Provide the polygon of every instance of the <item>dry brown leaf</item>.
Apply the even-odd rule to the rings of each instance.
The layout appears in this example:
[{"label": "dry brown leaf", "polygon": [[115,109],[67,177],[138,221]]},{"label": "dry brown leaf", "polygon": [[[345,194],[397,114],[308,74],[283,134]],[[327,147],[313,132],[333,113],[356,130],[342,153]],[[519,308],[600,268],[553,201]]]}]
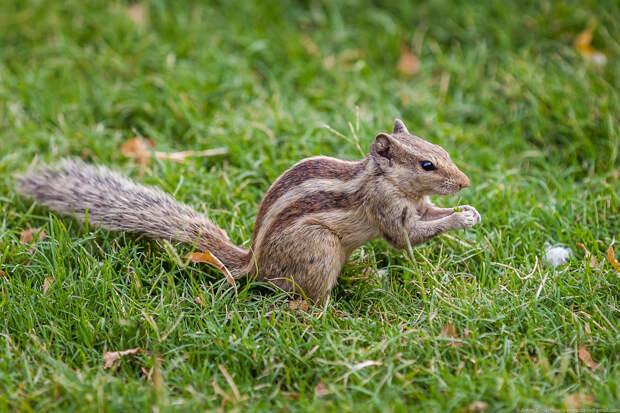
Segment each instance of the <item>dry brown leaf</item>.
[{"label": "dry brown leaf", "polygon": [[323,397],[329,394],[329,390],[327,388],[325,384],[322,380],[319,380],[319,381],[315,387],[315,393],[316,397]]},{"label": "dry brown leaf", "polygon": [[127,158],[136,159],[140,167],[139,176],[142,177],[152,155],[162,160],[168,160],[176,162],[183,162],[189,157],[207,157],[228,154],[227,148],[216,148],[200,151],[183,151],[170,153],[157,151],[153,153],[151,151],[155,146],[154,140],[148,138],[136,137],[124,142],[120,148],[122,154]]},{"label": "dry brown leaf", "polygon": [[288,304],[289,309],[293,310],[304,311],[302,312],[307,312],[309,308],[309,303],[305,300],[301,299],[301,300],[290,301]]},{"label": "dry brown leaf", "polygon": [[21,232],[20,237],[20,241],[24,244],[28,244],[32,242],[33,240],[33,231],[34,231],[31,227],[30,229],[24,230]]},{"label": "dry brown leaf", "polygon": [[121,152],[125,157],[132,158],[150,157],[150,149],[155,147],[155,144],[153,140],[149,138],[144,138],[137,136],[122,143],[120,147]]},{"label": "dry brown leaf", "polygon": [[397,65],[397,69],[401,74],[410,76],[415,74],[418,71],[420,62],[418,57],[412,53],[410,49],[402,45],[401,50],[401,56],[399,60]]},{"label": "dry brown leaf", "polygon": [[140,167],[139,172],[139,177],[142,178],[151,155],[150,150],[155,147],[154,141],[150,139],[145,139],[141,137],[135,137],[124,142],[120,148],[122,154],[128,158],[136,159]]},{"label": "dry brown leaf", "polygon": [[615,255],[613,247],[615,240],[612,240],[612,242],[609,246],[607,252],[607,258],[612,267],[616,269],[616,271],[620,273],[620,262],[619,262],[615,259]]},{"label": "dry brown leaf", "polygon": [[583,258],[588,259],[589,259],[589,265],[592,267],[598,267],[599,264],[597,258],[593,255],[590,252],[585,246],[583,243],[577,243],[576,245],[584,250],[585,257]]},{"label": "dry brown leaf", "polygon": [[605,54],[593,48],[591,44],[592,39],[595,27],[594,23],[590,25],[578,35],[576,37],[574,41],[574,47],[583,58],[591,61],[597,65],[601,66],[605,64],[607,60],[607,58]]},{"label": "dry brown leaf", "polygon": [[598,367],[599,364],[593,360],[591,355],[583,343],[579,348],[578,352],[578,356],[581,361],[589,368],[592,370]]},{"label": "dry brown leaf", "polygon": [[222,272],[225,276],[227,282],[234,287],[235,297],[237,294],[237,287],[234,278],[230,272],[222,262],[208,251],[201,253],[191,253],[187,254],[184,258],[188,259],[192,262],[197,263],[206,263],[216,268]]},{"label": "dry brown leaf", "polygon": [[[442,337],[454,339],[458,339],[459,337],[458,332],[456,328],[453,324],[449,323],[445,325],[444,326],[441,331],[439,336]],[[462,345],[462,343],[454,341],[451,345],[457,346],[457,347]]]},{"label": "dry brown leaf", "polygon": [[563,403],[566,409],[579,409],[593,402],[594,400],[594,395],[588,394],[571,394],[563,397]]},{"label": "dry brown leaf", "polygon": [[122,351],[118,351],[108,352],[104,353],[103,357],[104,361],[104,369],[110,368],[114,363],[117,360],[126,355],[130,355],[137,354],[141,351],[140,348],[135,348]]},{"label": "dry brown leaf", "polygon": [[44,279],[43,288],[43,294],[46,294],[50,287],[54,281],[54,277],[51,276]]},{"label": "dry brown leaf", "polygon": [[468,406],[467,411],[470,412],[484,411],[488,410],[489,406],[487,402],[481,401],[474,401]]},{"label": "dry brown leaf", "polygon": [[46,235],[45,231],[39,228],[30,228],[22,231],[20,235],[20,241],[24,244],[30,244],[34,240],[34,236],[37,235],[37,241],[41,241],[45,239],[47,235]]},{"label": "dry brown leaf", "polygon": [[444,325],[440,333],[440,336],[450,338],[457,338],[458,336],[456,328],[453,324],[449,323],[445,325]]},{"label": "dry brown leaf", "polygon": [[140,26],[144,26],[146,22],[147,10],[148,6],[143,2],[140,2],[129,5],[126,10],[129,17],[133,22]]}]

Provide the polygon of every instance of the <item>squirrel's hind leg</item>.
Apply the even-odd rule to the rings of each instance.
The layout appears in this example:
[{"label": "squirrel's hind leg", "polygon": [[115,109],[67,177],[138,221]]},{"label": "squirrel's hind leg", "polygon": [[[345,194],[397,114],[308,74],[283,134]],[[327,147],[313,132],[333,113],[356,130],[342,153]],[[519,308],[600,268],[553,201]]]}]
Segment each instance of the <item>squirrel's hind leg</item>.
[{"label": "squirrel's hind leg", "polygon": [[302,228],[291,228],[263,247],[258,261],[258,279],[272,284],[283,290],[304,296],[315,302],[326,299],[334,286],[345,262],[346,255],[339,238],[326,228],[316,225],[306,226]]}]

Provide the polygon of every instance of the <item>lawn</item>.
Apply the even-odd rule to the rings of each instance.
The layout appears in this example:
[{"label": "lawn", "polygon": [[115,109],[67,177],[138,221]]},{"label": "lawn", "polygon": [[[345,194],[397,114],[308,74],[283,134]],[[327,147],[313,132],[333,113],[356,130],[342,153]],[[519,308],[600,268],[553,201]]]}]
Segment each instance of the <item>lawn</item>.
[{"label": "lawn", "polygon": [[[263,411],[412,411],[538,411],[575,408],[620,411],[620,272],[607,257],[609,250],[620,256],[620,7],[617,1],[429,2],[380,6],[371,1],[193,2],[166,2],[2,0],[0,6],[0,411]],[[14,176],[32,165],[73,156],[112,167],[143,183],[157,185],[211,217],[236,243],[248,243],[261,196],[282,172],[301,158],[320,154],[352,159],[363,157],[377,132],[389,131],[396,117],[403,119],[412,132],[444,147],[473,183],[458,196],[435,199],[439,205],[471,204],[482,214],[482,223],[471,230],[450,233],[408,251],[396,251],[379,239],[364,246],[353,255],[327,305],[304,309],[292,298],[251,282],[240,282],[237,296],[216,269],[184,261],[185,246],[146,240],[136,235],[108,232],[58,216],[16,194]],[[159,152],[227,148],[228,155],[188,158],[182,163],[152,158],[141,173],[138,161],[123,156],[120,145],[137,136],[151,139]],[[553,268],[544,261],[545,244],[571,248],[569,263]],[[139,353],[126,355],[105,369],[104,353],[139,348]],[[22,233],[35,228],[34,240]]]}]

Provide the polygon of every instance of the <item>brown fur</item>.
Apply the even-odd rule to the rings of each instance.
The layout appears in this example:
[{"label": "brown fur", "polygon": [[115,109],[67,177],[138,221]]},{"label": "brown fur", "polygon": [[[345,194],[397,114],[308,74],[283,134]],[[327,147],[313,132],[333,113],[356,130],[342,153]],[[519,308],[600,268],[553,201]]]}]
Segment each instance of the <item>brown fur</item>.
[{"label": "brown fur", "polygon": [[[342,168],[342,166],[325,158],[315,158],[301,161],[293,167],[286,171],[274,182],[261,203],[258,211],[255,223],[255,228],[260,227],[266,213],[276,200],[291,188],[297,186],[303,182],[314,179],[337,179],[346,181],[355,177],[364,166],[364,162],[359,162],[350,168]],[[257,233],[256,230],[252,236],[254,241]]]},{"label": "brown fur", "polygon": [[[65,160],[56,167],[44,167],[20,177],[20,191],[54,210],[83,220],[87,209],[90,221],[107,229],[140,232],[154,238],[176,239],[209,251],[223,262],[234,275],[250,275],[279,287],[286,291],[303,293],[313,300],[324,299],[333,287],[342,268],[352,251],[369,240],[381,236],[398,249],[424,242],[445,231],[470,228],[481,220],[473,206],[463,206],[461,212],[454,212],[452,208],[436,208],[427,196],[455,193],[470,184],[469,179],[454,165],[445,149],[410,134],[400,120],[396,120],[393,133],[379,133],[371,146],[370,155],[359,161],[346,161],[325,157],[308,158],[298,163],[279,177],[269,189],[258,209],[250,250],[239,248],[230,242],[225,232],[211,223],[205,216],[178,202],[159,189],[136,184],[103,167],[94,167],[75,160]],[[423,161],[430,161],[437,168],[429,172],[422,167]]]}]

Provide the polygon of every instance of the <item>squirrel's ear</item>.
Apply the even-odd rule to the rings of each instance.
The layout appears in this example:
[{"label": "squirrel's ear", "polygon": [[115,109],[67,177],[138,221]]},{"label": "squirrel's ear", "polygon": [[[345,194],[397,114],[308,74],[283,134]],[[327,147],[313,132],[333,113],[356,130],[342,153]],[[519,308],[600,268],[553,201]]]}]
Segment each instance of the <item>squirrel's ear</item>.
[{"label": "squirrel's ear", "polygon": [[393,152],[392,147],[392,137],[385,133],[379,133],[372,144],[370,153],[374,157],[380,162],[387,162],[391,167],[392,163]]},{"label": "squirrel's ear", "polygon": [[399,119],[395,119],[393,134],[409,134],[409,132],[406,127],[404,123]]}]

